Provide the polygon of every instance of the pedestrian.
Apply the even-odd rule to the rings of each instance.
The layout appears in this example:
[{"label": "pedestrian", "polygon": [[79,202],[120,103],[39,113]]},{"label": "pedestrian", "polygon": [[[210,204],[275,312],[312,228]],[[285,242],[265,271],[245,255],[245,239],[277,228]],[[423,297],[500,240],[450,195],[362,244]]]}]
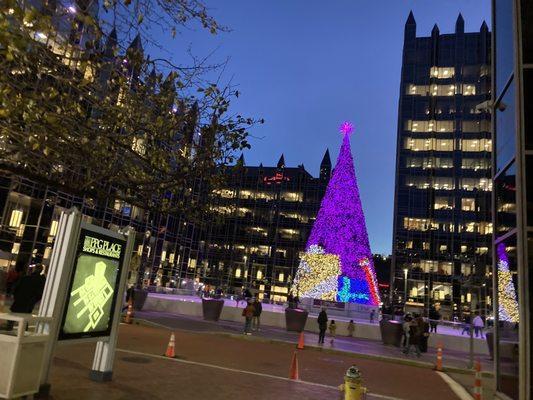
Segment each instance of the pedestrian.
[{"label": "pedestrian", "polygon": [[473,324],[476,338],[480,335],[482,339],[484,337],[483,332],[484,326],[485,326],[484,322],[482,318],[479,314],[479,312],[476,312],[473,320]]},{"label": "pedestrian", "polygon": [[421,356],[420,347],[421,331],[417,322],[416,318],[409,321],[409,331],[408,344],[405,350],[404,349],[404,354],[408,355],[412,346],[413,347],[418,358]]},{"label": "pedestrian", "polygon": [[254,302],[253,305],[254,309],[254,313],[252,322],[252,326],[255,331],[259,331],[260,329],[260,318],[262,311],[262,305],[258,298],[256,297]]},{"label": "pedestrian", "polygon": [[372,311],[370,313],[369,320],[370,318],[370,323],[373,323],[374,321],[375,315],[375,311],[373,308]]},{"label": "pedestrian", "polygon": [[329,327],[329,331],[331,339],[330,342],[333,346],[336,333],[336,325],[334,320],[331,320]]},{"label": "pedestrian", "polygon": [[244,332],[245,335],[251,335],[252,321],[252,320],[254,316],[255,309],[252,303],[251,302],[247,302],[247,306],[243,309],[242,316],[245,317],[245,321]]},{"label": "pedestrian", "polygon": [[288,307],[289,309],[293,309],[294,307],[294,297],[292,293],[288,293],[290,294],[287,296]]},{"label": "pedestrian", "polygon": [[430,334],[430,330],[429,323],[421,316],[420,315],[417,319],[418,329],[420,333],[420,341],[419,346],[420,350],[422,353],[426,353],[428,348],[428,342]]},{"label": "pedestrian", "polygon": [[122,311],[128,310],[130,299],[133,305],[134,299],[134,295],[135,291],[133,283],[128,286],[128,288],[126,291],[126,297],[125,301],[126,303],[124,307],[123,306]]},{"label": "pedestrian", "polygon": [[355,326],[353,320],[350,320],[350,321],[347,327],[349,337],[353,337],[353,334],[355,330]]},{"label": "pedestrian", "polygon": [[433,333],[437,333],[437,327],[438,323],[441,318],[440,314],[436,308],[432,307],[429,312],[429,316],[430,332]]},{"label": "pedestrian", "polygon": [[465,332],[468,334],[470,334],[470,324],[471,320],[470,315],[465,315],[463,319],[463,323],[462,327],[463,327],[461,334],[462,336]]},{"label": "pedestrian", "polygon": [[327,329],[328,317],[325,308],[322,308],[322,309],[318,316],[317,320],[319,327],[319,339],[318,343],[320,344],[324,344],[325,334]]},{"label": "pedestrian", "polygon": [[[33,267],[31,274],[23,277],[18,280],[12,289],[14,300],[9,310],[14,313],[24,313],[31,314],[37,302],[41,300],[44,290],[46,279],[43,265],[38,264]],[[14,321],[7,321],[7,330],[12,330],[14,323]]]},{"label": "pedestrian", "polygon": [[407,349],[409,342],[410,331],[411,317],[408,313],[404,319],[404,321],[402,325],[403,337],[403,346],[404,350]]},{"label": "pedestrian", "polygon": [[21,272],[16,268],[12,268],[8,271],[6,279],[6,294],[11,295],[13,291],[14,286],[16,283],[21,277]]}]

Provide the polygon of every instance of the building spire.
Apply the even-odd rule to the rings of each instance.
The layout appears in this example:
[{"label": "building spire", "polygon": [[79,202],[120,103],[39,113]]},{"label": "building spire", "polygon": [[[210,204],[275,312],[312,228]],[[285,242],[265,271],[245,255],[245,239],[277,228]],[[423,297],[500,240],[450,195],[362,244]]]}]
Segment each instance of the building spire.
[{"label": "building spire", "polygon": [[320,165],[320,179],[325,180],[329,180],[331,174],[331,170],[332,166],[329,151],[329,149],[327,149],[324,155]]},{"label": "building spire", "polygon": [[412,10],[411,10],[406,21],[405,25],[415,25],[416,27],[416,22]]},{"label": "building spire", "polygon": [[432,36],[438,36],[440,32],[437,24],[435,24],[433,28],[431,34],[432,32]]},{"label": "building spire", "polygon": [[284,154],[282,154],[277,164],[277,168],[285,168],[285,165]]},{"label": "building spire", "polygon": [[459,13],[459,14],[456,21],[455,32],[458,33],[464,33],[464,20],[461,13]]}]

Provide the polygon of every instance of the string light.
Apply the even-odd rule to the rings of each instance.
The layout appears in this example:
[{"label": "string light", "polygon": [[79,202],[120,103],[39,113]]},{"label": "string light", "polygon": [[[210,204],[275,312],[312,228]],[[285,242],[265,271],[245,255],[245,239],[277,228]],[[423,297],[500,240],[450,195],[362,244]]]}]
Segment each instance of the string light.
[{"label": "string light", "polygon": [[498,261],[497,265],[498,269],[498,286],[499,308],[499,320],[515,323],[519,322],[519,311],[515,288],[512,279],[512,274],[509,269],[509,260],[503,243],[500,243],[497,248]]},{"label": "string light", "polygon": [[337,280],[341,270],[339,256],[331,254],[325,254],[324,249],[316,245],[312,245],[308,250],[301,258],[299,268],[294,283],[298,291],[298,295],[302,297],[333,301],[336,301],[338,281]]},{"label": "string light", "polygon": [[[338,294],[338,300],[374,305],[378,305],[380,301],[364,215],[361,203],[349,140],[349,136],[353,129],[352,124],[343,124],[340,129],[344,136],[338,160],[327,188],[307,244],[308,253],[314,245],[320,246],[327,255],[337,255],[340,261],[341,277],[347,277],[349,280],[337,279],[337,293],[343,292],[342,300]],[[328,293],[333,283],[328,280],[329,284],[326,289]],[[346,291],[350,291],[353,295],[348,295]]]}]

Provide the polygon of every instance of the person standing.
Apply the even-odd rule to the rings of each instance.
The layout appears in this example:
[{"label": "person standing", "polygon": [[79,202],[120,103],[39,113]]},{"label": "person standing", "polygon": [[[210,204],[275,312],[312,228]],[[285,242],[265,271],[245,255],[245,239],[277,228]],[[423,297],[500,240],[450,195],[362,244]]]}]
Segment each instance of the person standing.
[{"label": "person standing", "polygon": [[258,298],[255,298],[253,305],[254,309],[254,313],[252,323],[252,327],[255,331],[259,331],[260,329],[260,318],[262,311],[262,305]]},{"label": "person standing", "polygon": [[481,316],[480,317],[479,312],[476,312],[473,321],[474,330],[476,339],[477,338],[479,334],[483,339],[483,330],[485,325],[483,320]]},{"label": "person standing", "polygon": [[374,308],[370,313],[369,319],[371,324],[372,323],[374,322],[375,315],[375,311]]},{"label": "person standing", "polygon": [[430,334],[429,332],[430,330],[429,323],[421,316],[420,315],[417,319],[418,330],[420,333],[420,341],[419,346],[420,350],[422,353],[426,353],[428,348],[428,342]]},{"label": "person standing", "polygon": [[347,327],[349,337],[353,337],[353,334],[355,330],[355,326],[353,320],[350,320],[350,321]]},{"label": "person standing", "polygon": [[414,319],[409,322],[409,332],[408,343],[407,347],[404,351],[404,354],[408,355],[412,345],[418,358],[421,354],[420,349],[420,344],[421,332],[418,324],[416,319]]},{"label": "person standing", "polygon": [[321,311],[318,316],[317,320],[319,327],[319,339],[318,343],[320,344],[324,344],[326,330],[327,330],[328,317],[324,307]]},{"label": "person standing", "polygon": [[[40,264],[34,266],[32,273],[19,279],[13,288],[13,294],[14,300],[9,310],[14,313],[26,313],[31,314],[37,302],[41,300],[44,290],[46,279],[43,266]],[[13,329],[14,321],[8,321],[7,328],[9,330]]]},{"label": "person standing", "polygon": [[440,313],[433,306],[430,310],[429,314],[430,326],[430,332],[433,333],[437,333],[437,326],[441,317]]},{"label": "person standing", "polygon": [[334,344],[334,340],[336,335],[336,325],[334,320],[331,320],[329,327],[329,331],[331,339],[330,342],[332,346]]},{"label": "person standing", "polygon": [[252,320],[254,316],[255,309],[252,303],[248,302],[246,307],[243,309],[242,316],[245,317],[245,321],[244,332],[245,335],[251,335],[252,321]]},{"label": "person standing", "polygon": [[404,319],[404,321],[402,325],[403,335],[403,343],[404,351],[408,348],[409,342],[410,333],[411,317],[410,315],[406,315]]}]

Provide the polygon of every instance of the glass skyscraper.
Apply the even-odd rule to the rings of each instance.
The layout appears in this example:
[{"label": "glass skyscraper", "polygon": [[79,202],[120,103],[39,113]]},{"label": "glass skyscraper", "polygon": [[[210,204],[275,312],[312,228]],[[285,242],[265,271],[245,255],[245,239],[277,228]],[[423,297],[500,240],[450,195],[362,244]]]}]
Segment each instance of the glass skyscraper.
[{"label": "glass skyscraper", "polygon": [[454,33],[441,34],[436,24],[428,37],[417,37],[415,17],[410,13],[405,25],[403,56],[399,103],[393,243],[393,265],[391,271],[391,295],[393,300],[414,311],[425,313],[432,307],[439,308],[444,319],[461,318],[477,310],[483,315],[489,314],[491,307],[490,287],[491,283],[491,154],[492,148],[489,105],[491,83],[490,74],[490,33],[486,22],[481,25],[479,32],[465,33],[463,16],[458,16]]},{"label": "glass skyscraper", "polygon": [[498,391],[513,399],[533,399],[532,374],[533,353],[532,349],[533,297],[531,293],[533,286],[533,124],[533,2],[524,0],[493,0],[493,85],[494,100],[492,104],[492,112],[494,117],[493,134],[495,149],[493,160],[494,200],[494,241],[493,245],[494,259],[494,312],[496,319],[493,350],[495,363],[496,386]]}]

